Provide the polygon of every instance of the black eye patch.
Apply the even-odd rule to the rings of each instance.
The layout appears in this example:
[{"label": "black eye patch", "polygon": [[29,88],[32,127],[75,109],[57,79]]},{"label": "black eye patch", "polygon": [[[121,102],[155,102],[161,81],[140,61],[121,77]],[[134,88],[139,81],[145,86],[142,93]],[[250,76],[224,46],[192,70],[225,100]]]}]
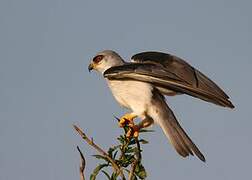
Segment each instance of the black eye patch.
[{"label": "black eye patch", "polygon": [[100,62],[104,57],[103,55],[98,55],[93,58],[93,62],[96,64]]}]

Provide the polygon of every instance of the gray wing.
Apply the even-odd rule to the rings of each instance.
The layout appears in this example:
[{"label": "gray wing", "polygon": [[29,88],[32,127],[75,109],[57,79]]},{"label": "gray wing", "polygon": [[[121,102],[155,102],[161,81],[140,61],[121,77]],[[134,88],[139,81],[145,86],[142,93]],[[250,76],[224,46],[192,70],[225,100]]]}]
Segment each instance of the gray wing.
[{"label": "gray wing", "polygon": [[229,97],[225,93],[224,91],[202,73],[188,64],[188,63],[178,57],[163,53],[157,52],[144,52],[134,55],[132,59],[134,63],[130,63],[120,66],[112,67],[104,72],[104,77],[113,80],[130,80],[128,79],[147,82],[153,84],[157,88],[164,94],[168,94],[168,92],[173,91],[179,93],[184,93],[201,99],[219,105],[226,107],[234,108],[233,104],[229,101]]}]

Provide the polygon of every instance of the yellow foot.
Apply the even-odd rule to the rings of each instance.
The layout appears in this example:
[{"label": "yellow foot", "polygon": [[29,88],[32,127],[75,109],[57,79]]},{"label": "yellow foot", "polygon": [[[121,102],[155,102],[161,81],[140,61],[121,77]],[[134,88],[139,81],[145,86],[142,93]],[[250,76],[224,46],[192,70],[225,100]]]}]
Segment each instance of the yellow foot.
[{"label": "yellow foot", "polygon": [[129,138],[133,136],[133,137],[137,138],[139,135],[140,127],[138,125],[130,124],[129,123],[129,127],[130,127],[127,133],[126,132],[126,137]]},{"label": "yellow foot", "polygon": [[128,114],[126,114],[120,118],[119,123],[119,127],[125,127],[126,125],[135,124],[133,122],[134,118],[138,117],[134,114],[132,113]]}]

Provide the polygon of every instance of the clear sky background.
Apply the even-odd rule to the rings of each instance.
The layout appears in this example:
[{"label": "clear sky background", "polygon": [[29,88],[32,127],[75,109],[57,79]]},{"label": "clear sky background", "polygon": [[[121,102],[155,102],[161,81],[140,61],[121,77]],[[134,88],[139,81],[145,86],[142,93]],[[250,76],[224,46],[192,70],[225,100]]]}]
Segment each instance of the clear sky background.
[{"label": "clear sky background", "polygon": [[54,0],[0,0],[0,180],[7,180],[45,180],[70,180],[79,179],[78,169],[79,161],[79,155],[76,149],[76,145],[80,145],[87,159],[87,175],[94,168],[97,162],[91,155],[96,152],[82,141],[72,128],[72,124],[77,123],[99,144],[105,149],[116,142],[115,137],[121,133],[112,115],[121,116],[126,111],[117,104],[101,76],[96,73],[88,74],[87,67],[90,60],[96,52],[106,49],[112,49],[116,51],[127,60],[135,53],[148,50],[154,50],[172,53],[187,60],[191,64],[202,71],[223,88],[237,108],[233,110],[227,109],[187,96],[168,97],[167,101],[190,136],[205,155],[207,162],[203,163],[194,157],[184,159],[180,157],[170,145],[158,126],[153,126],[155,132],[143,136],[151,142],[144,147],[144,163],[149,173],[148,179],[203,179],[207,180],[218,179],[251,179],[252,126],[251,114],[252,42],[252,5],[251,1],[218,0],[206,1],[195,0],[157,1],[142,0],[136,1]]}]

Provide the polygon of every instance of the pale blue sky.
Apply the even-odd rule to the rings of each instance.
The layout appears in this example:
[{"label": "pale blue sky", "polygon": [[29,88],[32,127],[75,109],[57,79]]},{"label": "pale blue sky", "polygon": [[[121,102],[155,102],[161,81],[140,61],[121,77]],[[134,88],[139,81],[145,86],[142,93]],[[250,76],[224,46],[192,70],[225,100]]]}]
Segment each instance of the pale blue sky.
[{"label": "pale blue sky", "polygon": [[98,162],[90,156],[96,152],[87,145],[83,144],[72,128],[72,123],[77,123],[104,148],[108,147],[115,142],[115,137],[121,132],[113,119],[113,115],[119,116],[126,112],[116,103],[101,76],[95,73],[88,74],[87,67],[89,61],[96,52],[105,49],[114,49],[126,59],[139,52],[149,50],[169,52],[185,59],[203,72],[220,85],[228,94],[236,107],[235,110],[226,109],[186,96],[171,97],[167,100],[185,129],[205,155],[207,161],[205,164],[192,157],[185,159],[178,156],[158,127],[154,127],[156,132],[144,136],[152,143],[145,146],[143,155],[145,165],[149,173],[148,179],[251,179],[252,125],[250,114],[251,109],[252,45],[252,22],[251,1],[218,0],[206,1],[195,0],[181,1],[153,1],[143,0],[135,1],[55,0],[0,0],[0,144],[0,180],[26,180],[35,179],[39,180],[78,179],[78,170],[79,156],[76,150],[76,145],[80,145],[83,150],[87,160],[87,172],[91,171]]}]

